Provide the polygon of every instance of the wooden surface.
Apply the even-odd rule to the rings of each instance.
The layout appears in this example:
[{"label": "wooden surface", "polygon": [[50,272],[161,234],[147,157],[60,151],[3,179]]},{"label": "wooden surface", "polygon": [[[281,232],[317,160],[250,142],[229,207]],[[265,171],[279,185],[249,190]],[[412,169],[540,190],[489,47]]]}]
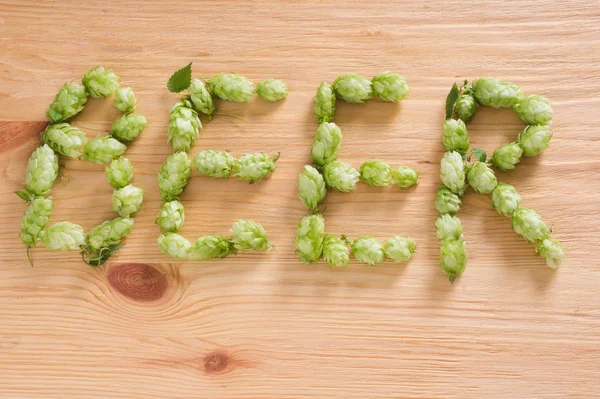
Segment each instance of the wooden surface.
[{"label": "wooden surface", "polygon": [[[458,1],[430,2],[216,2],[37,2],[0,0],[0,351],[0,398],[362,398],[597,398],[600,387],[599,241],[600,167],[600,5],[599,1],[539,2]],[[107,265],[94,270],[81,262],[77,253],[55,253],[40,247],[33,250],[35,268],[29,267],[17,233],[25,205],[11,192],[22,187],[27,157],[38,144],[46,107],[64,81],[78,80],[89,67],[100,64],[115,70],[137,95],[139,112],[149,117],[149,127],[127,153],[135,167],[136,183],[146,191],[145,203],[126,246]],[[523,196],[523,205],[538,210],[568,250],[561,269],[553,272],[489,205],[488,198],[470,192],[461,213],[470,257],[466,273],[451,286],[439,269],[433,198],[439,182],[440,137],[445,95],[454,81],[493,75],[519,84],[526,92],[547,95],[555,110],[552,145],[540,157],[525,159],[515,172],[501,174],[501,180],[514,184]],[[195,175],[182,198],[186,208],[185,235],[191,238],[212,232],[225,233],[236,218],[250,218],[263,223],[276,249],[266,254],[241,254],[230,259],[204,263],[178,262],[162,254],[154,243],[159,232],[153,222],[160,205],[155,175],[171,148],[166,143],[167,110],[178,98],[164,87],[170,73],[193,60],[195,76],[208,77],[223,70],[241,73],[254,81],[273,76],[289,83],[290,97],[283,103],[219,104],[221,112],[246,117],[248,124],[221,116],[206,124],[192,154],[201,149],[229,149],[238,154],[255,151],[282,152],[277,171],[270,180],[252,186],[236,180],[218,181]],[[366,267],[354,263],[346,270],[330,270],[322,263],[307,267],[299,262],[292,247],[297,221],[307,212],[295,195],[296,175],[309,160],[310,145],[317,126],[311,111],[316,85],[347,71],[371,76],[386,69],[403,74],[413,88],[409,99],[398,105],[373,101],[366,105],[339,104],[336,121],[345,133],[341,157],[357,167],[370,157],[418,168],[421,184],[408,191],[360,186],[355,194],[330,193],[326,201],[327,232],[355,237],[367,233],[382,239],[397,234],[413,236],[419,251],[409,264]],[[81,161],[65,161],[64,176],[51,191],[56,204],[51,221],[68,220],[89,228],[113,216],[110,206],[111,191],[100,167]],[[483,109],[468,127],[473,144],[489,151],[516,136],[523,126],[512,112]],[[92,136],[105,133],[117,114],[110,101],[93,100],[74,123]]]}]

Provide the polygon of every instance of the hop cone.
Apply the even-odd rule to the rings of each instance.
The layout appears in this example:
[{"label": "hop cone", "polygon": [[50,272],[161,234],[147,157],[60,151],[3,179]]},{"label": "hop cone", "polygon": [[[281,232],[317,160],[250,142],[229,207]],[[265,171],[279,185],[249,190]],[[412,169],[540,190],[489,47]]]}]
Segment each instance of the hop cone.
[{"label": "hop cone", "polygon": [[132,182],[133,178],[133,167],[130,161],[126,158],[122,156],[118,158],[113,160],[105,169],[105,174],[109,183],[113,187],[118,189],[126,186]]},{"label": "hop cone", "polygon": [[404,78],[396,74],[388,72],[384,72],[374,77],[371,81],[373,93],[373,95],[385,101],[397,102],[406,99],[408,96],[410,91],[410,87]]},{"label": "hop cone", "polygon": [[545,259],[547,265],[551,268],[556,269],[560,264],[564,256],[564,249],[561,243],[557,240],[551,237],[547,237],[542,240],[538,241],[536,245],[536,251],[539,255]]},{"label": "hop cone", "polygon": [[459,119],[465,122],[469,122],[475,114],[477,107],[477,103],[475,99],[471,90],[469,89],[460,94],[455,104],[455,108]]},{"label": "hop cone", "polygon": [[475,191],[481,194],[491,194],[497,186],[498,182],[496,177],[492,169],[485,163],[480,162],[468,168],[467,176],[468,182]]},{"label": "hop cone", "polygon": [[332,235],[325,235],[323,242],[323,256],[326,261],[330,267],[347,267],[349,263],[350,259],[350,254],[348,246],[343,240]]},{"label": "hop cone", "polygon": [[372,97],[373,92],[372,89],[371,82],[360,75],[356,74],[346,74],[338,77],[333,84],[333,88],[338,98],[350,103],[363,103]]},{"label": "hop cone", "polygon": [[445,186],[441,186],[438,190],[435,199],[435,204],[436,208],[440,214],[444,214],[448,213],[450,214],[457,213],[460,209],[461,205],[461,201],[460,197]]},{"label": "hop cone", "polygon": [[322,82],[319,86],[315,97],[314,110],[315,115],[319,123],[327,122],[331,122],[334,118],[335,114],[335,106],[336,98],[335,93],[330,85],[324,82]]},{"label": "hop cone", "polygon": [[158,179],[160,190],[162,200],[169,201],[175,199],[183,190],[188,183],[191,172],[191,161],[186,152],[177,152],[170,155],[159,170]]},{"label": "hop cone", "polygon": [[55,123],[62,122],[71,118],[82,111],[87,101],[88,94],[86,91],[84,86],[76,83],[68,82],[67,81],[55,96],[52,103],[49,106],[46,112],[47,117],[51,123]]},{"label": "hop cone", "polygon": [[360,175],[358,171],[351,166],[350,164],[342,162],[335,161],[326,165],[323,171],[323,175],[327,186],[341,192],[350,192],[355,190]]},{"label": "hop cone", "polygon": [[102,248],[106,248],[120,243],[124,238],[128,236],[132,229],[134,224],[134,219],[118,217],[117,218],[110,220],[104,222],[92,229],[88,234],[85,241],[92,251],[98,253]]},{"label": "hop cone", "polygon": [[170,232],[162,234],[158,237],[157,242],[160,249],[166,254],[174,258],[183,259],[188,258],[191,251],[192,244],[187,239],[180,235],[176,233]]},{"label": "hop cone", "polygon": [[402,262],[410,260],[416,250],[416,242],[410,237],[406,237],[396,236],[392,237],[385,241],[384,245],[384,249],[387,257],[397,262]]},{"label": "hop cone", "polygon": [[326,186],[323,177],[318,170],[311,166],[305,165],[302,172],[298,175],[298,194],[303,204],[312,210],[316,210],[318,206],[324,199],[326,195]]},{"label": "hop cone", "polygon": [[460,119],[457,120],[453,119],[444,120],[443,129],[443,135],[442,140],[446,151],[456,151],[463,155],[466,152],[470,144],[465,123]]},{"label": "hop cone", "polygon": [[254,86],[252,82],[245,77],[233,74],[221,73],[211,78],[209,82],[209,85],[211,92],[223,100],[233,102],[249,102],[254,93]]},{"label": "hop cone", "polygon": [[491,163],[501,171],[506,171],[514,169],[515,167],[520,161],[523,151],[519,145],[515,142],[504,144],[504,145],[495,150],[491,158]]},{"label": "hop cone", "polygon": [[271,244],[268,239],[264,228],[258,223],[241,219],[234,223],[231,230],[232,236],[232,242],[235,248],[239,250],[258,250],[271,248]]},{"label": "hop cone", "polygon": [[33,247],[39,238],[42,231],[44,230],[49,219],[53,204],[52,200],[50,198],[36,197],[30,203],[25,213],[22,218],[20,236],[21,241],[28,247]]},{"label": "hop cone", "polygon": [[499,183],[492,193],[492,204],[499,214],[505,216],[512,216],[519,207],[521,201],[521,197],[515,188],[511,185]]},{"label": "hop cone", "polygon": [[320,259],[323,253],[325,224],[323,216],[320,214],[313,214],[315,215],[306,216],[302,218],[297,227],[297,233],[294,245],[299,257],[304,263],[309,264],[314,262]]},{"label": "hop cone", "polygon": [[512,216],[512,227],[515,232],[525,238],[529,242],[533,242],[545,239],[549,235],[549,230],[538,213],[531,209],[525,208],[518,208]]},{"label": "hop cone", "polygon": [[336,160],[339,152],[342,140],[342,131],[335,123],[325,122],[320,124],[313,142],[311,152],[312,158],[315,164],[322,167],[331,162]]},{"label": "hop cone", "polygon": [[127,149],[126,145],[120,142],[111,136],[107,135],[108,136],[99,136],[89,141],[84,148],[84,159],[97,164],[104,164],[110,162],[115,159],[120,157]]},{"label": "hop cone", "polygon": [[463,235],[463,229],[461,221],[458,217],[447,214],[444,214],[437,218],[435,223],[436,227],[436,233],[437,237],[441,240],[445,240],[449,239],[458,240],[462,239]]},{"label": "hop cone", "polygon": [[234,164],[234,168],[233,168],[235,176],[239,179],[252,182],[259,181],[271,175],[276,168],[275,163],[279,157],[279,155],[272,159],[267,153],[256,153],[254,154],[246,154],[239,158]]},{"label": "hop cone", "polygon": [[450,152],[446,152],[443,157],[440,163],[440,176],[443,184],[456,194],[461,195],[463,194],[466,188],[465,181],[465,171],[462,156],[457,152],[454,151]]},{"label": "hop cone", "polygon": [[235,252],[235,249],[231,241],[227,237],[218,235],[206,235],[208,236],[203,236],[197,239],[193,245],[190,252],[190,258],[199,261],[218,258],[223,258]]},{"label": "hop cone", "polygon": [[128,217],[132,214],[138,212],[141,208],[143,201],[144,192],[143,189],[130,185],[124,187],[113,191],[112,204],[112,209],[122,217]]},{"label": "hop cone", "polygon": [[467,261],[466,242],[462,240],[457,240],[449,239],[443,241],[440,252],[441,269],[449,278],[452,283],[458,275],[463,274]]},{"label": "hop cone", "polygon": [[119,87],[120,79],[112,70],[107,70],[101,66],[89,69],[85,74],[82,81],[89,95],[96,98],[105,98],[109,97],[115,93]]},{"label": "hop cone", "polygon": [[47,195],[50,191],[58,174],[58,157],[48,145],[44,144],[44,145],[35,149],[32,153],[28,161],[25,179],[25,187],[28,193],[32,195],[43,196]]},{"label": "hop cone", "polygon": [[74,158],[78,158],[81,154],[80,149],[86,143],[85,133],[67,123],[58,123],[47,127],[42,135],[42,140],[56,152],[63,155]]},{"label": "hop cone", "polygon": [[368,184],[374,186],[386,186],[390,185],[391,179],[391,168],[385,163],[379,160],[374,160],[368,161],[362,164],[360,168],[360,175],[363,180]]},{"label": "hop cone", "polygon": [[193,104],[195,110],[209,116],[210,119],[216,112],[216,105],[213,97],[203,81],[196,78],[192,80],[191,84],[188,89],[190,95],[190,99]]},{"label": "hop cone", "polygon": [[130,87],[123,87],[116,90],[114,102],[116,108],[123,113],[126,114],[132,113],[135,109],[136,105],[136,98],[133,91]]},{"label": "hop cone", "polygon": [[542,125],[549,124],[552,119],[552,106],[547,98],[539,95],[530,95],[521,99],[513,106],[522,121],[530,125]]},{"label": "hop cone", "polygon": [[112,136],[122,142],[126,142],[133,141],[146,127],[148,122],[144,116],[138,115],[128,114],[120,117],[113,122],[112,127]]},{"label": "hop cone", "polygon": [[41,242],[47,247],[53,250],[64,251],[77,249],[84,244],[85,234],[81,226],[68,222],[58,222],[48,228],[41,233]]},{"label": "hop cone", "polygon": [[202,125],[195,110],[191,108],[192,106],[190,102],[186,100],[182,100],[174,105],[170,111],[170,116],[168,126],[168,140],[174,151],[188,151],[194,144],[199,135],[199,131],[202,127]]},{"label": "hop cone", "polygon": [[418,184],[418,173],[414,168],[406,166],[399,166],[396,170],[392,170],[392,178],[397,187],[404,189],[408,188],[414,185]]},{"label": "hop cone", "polygon": [[518,142],[523,150],[523,155],[528,156],[535,156],[539,154],[547,148],[552,137],[550,126],[546,125],[530,125],[525,128],[518,138]]},{"label": "hop cone", "polygon": [[479,103],[485,106],[489,106],[495,108],[509,108],[516,104],[523,96],[522,90],[517,86],[509,82],[506,82],[491,78],[482,78],[474,81],[472,86],[475,97]]},{"label": "hop cone", "polygon": [[281,100],[285,99],[288,95],[288,88],[286,84],[280,80],[274,79],[268,79],[258,83],[256,89],[257,95],[263,99],[263,100],[272,102]]},{"label": "hop cone", "polygon": [[155,223],[159,226],[161,233],[176,232],[180,230],[184,223],[184,208],[181,202],[177,200],[172,200],[163,204],[155,221]]},{"label": "hop cone", "polygon": [[356,259],[360,262],[365,264],[374,265],[383,262],[386,258],[386,253],[383,244],[378,240],[368,236],[363,236],[356,239],[352,244],[352,251]]},{"label": "hop cone", "polygon": [[225,151],[205,150],[207,151],[200,151],[195,155],[193,163],[196,170],[211,177],[218,178],[227,178],[231,176],[233,172],[233,168],[237,160],[232,155]]}]

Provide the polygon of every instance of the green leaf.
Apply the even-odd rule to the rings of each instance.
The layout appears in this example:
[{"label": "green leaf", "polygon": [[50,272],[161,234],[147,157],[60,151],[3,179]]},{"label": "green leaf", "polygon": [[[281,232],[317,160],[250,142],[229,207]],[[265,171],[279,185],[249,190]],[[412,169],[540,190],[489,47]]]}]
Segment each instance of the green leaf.
[{"label": "green leaf", "polygon": [[[84,262],[93,267],[98,267],[105,263],[109,258],[126,244],[116,244],[111,246],[101,248],[97,254],[93,253],[87,246],[83,248],[82,254],[82,258]],[[96,255],[93,258],[92,255]]]},{"label": "green leaf", "polygon": [[486,152],[480,149],[476,148],[471,151],[472,155],[476,158],[481,162],[485,162],[487,158],[487,156]]},{"label": "green leaf", "polygon": [[15,193],[18,197],[27,202],[31,200],[32,199],[32,195],[26,191],[24,190],[19,190],[15,191]]},{"label": "green leaf", "polygon": [[174,93],[178,93],[186,89],[190,86],[191,82],[192,62],[190,62],[187,66],[175,72],[169,79],[167,85],[169,91]]},{"label": "green leaf", "polygon": [[451,118],[454,112],[454,106],[459,96],[459,89],[456,83],[454,83],[446,99],[446,119],[447,119]]}]

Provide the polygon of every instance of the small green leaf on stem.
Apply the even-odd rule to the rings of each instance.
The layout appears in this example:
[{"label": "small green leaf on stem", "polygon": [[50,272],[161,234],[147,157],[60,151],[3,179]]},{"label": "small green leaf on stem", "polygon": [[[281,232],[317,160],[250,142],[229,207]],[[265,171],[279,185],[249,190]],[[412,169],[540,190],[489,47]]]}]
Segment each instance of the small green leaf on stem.
[{"label": "small green leaf on stem", "polygon": [[485,162],[487,158],[487,156],[486,152],[480,149],[476,148],[472,150],[471,151],[472,155],[481,162]]},{"label": "small green leaf on stem", "polygon": [[188,88],[191,83],[192,63],[191,61],[188,65],[177,71],[169,78],[167,85],[169,91],[174,93],[178,93]]},{"label": "small green leaf on stem", "polygon": [[452,117],[454,112],[454,106],[459,96],[459,90],[458,86],[454,83],[451,90],[448,95],[446,101],[446,119],[448,119]]}]

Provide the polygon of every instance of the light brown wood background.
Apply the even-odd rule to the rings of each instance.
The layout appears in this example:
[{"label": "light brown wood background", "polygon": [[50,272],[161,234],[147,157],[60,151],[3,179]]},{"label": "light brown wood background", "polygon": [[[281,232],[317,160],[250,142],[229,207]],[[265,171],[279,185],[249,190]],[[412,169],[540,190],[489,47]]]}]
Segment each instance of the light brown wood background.
[{"label": "light brown wood background", "polygon": [[[0,398],[278,398],[593,398],[600,388],[599,232],[600,228],[600,3],[596,1],[501,1],[213,2],[37,2],[0,0],[0,344]],[[137,94],[139,112],[149,117],[149,127],[126,154],[134,163],[137,184],[146,190],[145,203],[126,246],[106,265],[96,270],[82,263],[77,253],[54,253],[40,247],[33,250],[35,268],[29,267],[17,233],[25,204],[11,192],[22,187],[27,156],[38,145],[47,106],[63,82],[78,79],[95,64],[113,68]],[[568,250],[561,269],[553,272],[489,205],[488,198],[470,192],[461,213],[470,257],[466,273],[451,286],[439,269],[433,198],[439,182],[440,137],[445,97],[453,82],[484,76],[500,77],[553,100],[555,114],[551,147],[539,157],[524,160],[515,172],[501,174],[501,179],[515,185],[523,196],[523,205],[538,210]],[[155,242],[159,231],[153,222],[160,205],[155,175],[171,149],[166,142],[167,109],[178,99],[164,86],[171,72],[193,60],[195,76],[209,77],[223,70],[240,73],[255,81],[273,76],[289,83],[290,97],[282,103],[219,104],[221,111],[247,118],[248,124],[221,116],[206,125],[192,154],[201,149],[228,149],[237,154],[255,151],[282,152],[277,171],[270,180],[251,185],[236,180],[218,181],[195,175],[182,198],[187,209],[183,233],[192,239],[205,233],[226,233],[235,218],[250,218],[263,223],[276,249],[266,254],[243,254],[224,260],[200,263],[174,261],[161,253]],[[330,270],[322,263],[305,267],[292,252],[296,223],[307,212],[296,197],[295,182],[302,165],[310,161],[309,150],[317,127],[311,103],[317,85],[348,71],[371,76],[387,69],[404,75],[412,87],[410,98],[398,105],[373,101],[366,105],[339,104],[336,121],[345,133],[341,158],[358,166],[370,157],[418,168],[421,184],[408,191],[360,186],[355,194],[330,193],[326,200],[328,233],[370,234],[382,239],[397,234],[413,236],[419,251],[409,264],[368,267],[354,263],[346,270]],[[89,228],[113,216],[110,205],[111,191],[100,167],[81,161],[64,161],[63,178],[51,191],[56,204],[51,221],[68,220]],[[481,110],[468,128],[474,145],[489,151],[515,137],[524,126],[511,111]],[[117,114],[110,101],[93,100],[74,123],[92,136],[106,133]]]}]

